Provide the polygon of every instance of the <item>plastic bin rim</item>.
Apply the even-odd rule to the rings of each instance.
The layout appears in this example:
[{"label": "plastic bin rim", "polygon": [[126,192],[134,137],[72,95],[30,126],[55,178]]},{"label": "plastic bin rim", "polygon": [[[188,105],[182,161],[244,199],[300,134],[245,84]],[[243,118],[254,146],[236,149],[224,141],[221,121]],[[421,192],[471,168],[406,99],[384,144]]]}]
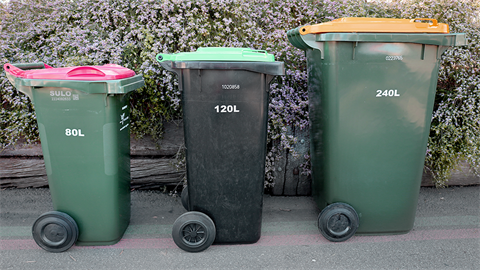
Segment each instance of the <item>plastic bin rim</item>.
[{"label": "plastic bin rim", "polygon": [[78,66],[55,68],[45,65],[45,68],[31,69],[23,69],[18,67],[14,64],[6,63],[4,66],[4,70],[9,73],[18,78],[36,80],[45,80],[90,81],[108,81],[125,79],[133,77],[137,74],[132,70],[115,64],[108,64],[100,66]]},{"label": "plastic bin rim", "polygon": [[[425,18],[404,19],[384,18],[370,18],[360,17],[358,18],[348,17],[346,18],[342,18],[323,23],[312,25],[308,25],[301,27],[299,31],[301,35],[311,34],[334,33],[432,33],[445,34],[449,33],[449,25],[444,23],[438,23],[437,19]],[[419,22],[417,21],[429,21],[429,23]]]},{"label": "plastic bin rim", "polygon": [[223,62],[274,62],[275,60],[274,55],[266,52],[265,50],[259,50],[247,48],[212,47],[200,47],[194,52],[183,52],[171,54],[163,53],[157,54],[156,58],[158,62],[169,61],[175,62],[182,61],[182,62],[189,61],[189,62],[194,61]]}]

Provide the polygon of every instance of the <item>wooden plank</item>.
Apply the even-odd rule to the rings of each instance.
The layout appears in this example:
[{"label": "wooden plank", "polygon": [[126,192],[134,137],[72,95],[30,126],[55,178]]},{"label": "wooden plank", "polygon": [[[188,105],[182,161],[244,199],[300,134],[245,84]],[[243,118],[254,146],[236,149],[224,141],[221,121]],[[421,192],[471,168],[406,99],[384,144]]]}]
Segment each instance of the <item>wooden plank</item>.
[{"label": "wooden plank", "polygon": [[283,191],[283,195],[289,196],[293,196],[297,195],[297,189],[299,178],[299,177],[298,173],[294,173],[294,171],[298,170],[297,166],[296,166],[299,162],[298,163],[299,158],[294,158],[291,153],[287,149],[287,154],[286,165],[284,169],[285,173],[284,179],[285,177],[285,179]]},{"label": "wooden plank", "polygon": [[285,171],[287,159],[287,152],[283,151],[281,154],[277,155],[274,161],[274,168],[273,175],[274,179],[273,182],[272,195],[284,195],[285,179]]},{"label": "wooden plank", "polygon": [[[173,164],[175,160],[172,158],[131,158],[131,165],[132,188],[140,189],[153,188],[158,188],[167,185],[176,185],[181,182],[185,175],[185,171],[177,171]],[[46,187],[48,183],[43,159],[25,158],[0,158],[0,188],[29,188]],[[453,172],[447,184],[451,186],[462,185],[480,185],[480,178],[472,173],[469,166],[463,162],[458,169]],[[284,157],[276,161],[276,170],[274,173],[274,186],[272,190],[272,195],[288,195],[284,192],[285,186],[285,171],[287,167]],[[299,180],[297,185],[297,190],[295,195],[306,195],[311,193],[311,180],[306,178],[308,180]],[[434,186],[431,175],[424,173],[421,184],[423,187]],[[300,181],[305,181],[308,188],[304,187],[300,192]]]},{"label": "wooden plank", "polygon": [[0,158],[0,188],[23,188],[34,187],[32,188],[46,187],[48,186],[47,177],[44,163],[43,159],[36,159],[14,158]]},{"label": "wooden plank", "polygon": [[182,182],[185,176],[186,171],[177,171],[174,165],[175,161],[174,159],[170,159],[164,158],[160,159],[156,158],[156,159],[135,158],[131,160],[131,175],[132,179],[131,184],[131,189],[146,189],[159,188],[168,185],[177,185]]},{"label": "wooden plank", "polygon": [[[158,188],[168,185],[177,185],[186,176],[184,171],[178,172],[172,165],[174,156],[183,146],[184,138],[182,121],[164,123],[165,132],[162,140],[156,141],[147,136],[140,139],[131,138],[131,166],[132,188],[139,189]],[[28,145],[21,141],[14,146],[10,146],[0,151],[0,188],[14,187],[18,188],[37,187],[44,187],[48,186],[46,173],[42,157],[41,144]],[[286,151],[279,153],[274,165],[275,169],[273,173],[274,179],[274,185],[272,189],[272,195],[311,195],[311,178],[302,174],[299,165],[304,162],[303,157],[309,151],[309,142],[308,131],[296,131],[292,129],[290,133],[298,137],[298,143],[293,147],[299,155],[299,159],[294,159],[292,155]],[[480,177],[474,175],[466,163],[461,163],[459,169],[453,172],[447,185],[480,185]],[[431,175],[424,174],[422,181],[422,186],[434,186]]]},{"label": "wooden plank", "polygon": [[[471,167],[467,163],[462,161],[459,164],[458,168],[452,172],[450,177],[447,183],[448,186],[454,186],[475,185],[480,185],[480,177],[476,175],[472,172]],[[433,176],[428,172],[424,172],[422,179],[421,186],[426,187],[432,187],[436,185],[432,182]]]},{"label": "wooden plank", "polygon": [[309,153],[309,149],[310,143],[308,130],[296,130],[296,135],[298,139],[298,143],[296,144],[295,149],[299,156],[296,164],[291,164],[294,165],[292,172],[295,175],[297,172],[299,180],[298,181],[296,193],[297,196],[306,196],[311,194],[311,176],[303,174],[300,165],[306,163],[305,155]]},{"label": "wooden plank", "polygon": [[[151,159],[141,158],[131,158],[131,184],[132,188],[138,189],[155,188],[162,187],[166,185],[176,185],[182,181],[186,171],[177,171],[173,164],[176,160],[168,158]],[[26,188],[31,187],[35,188],[48,186],[46,171],[43,159],[0,158],[0,188]]]},{"label": "wooden plank", "polygon": [[294,156],[292,152],[288,152],[286,168],[285,169],[285,182],[284,195],[297,196],[303,196],[311,194],[311,181],[310,177],[301,173],[301,164],[305,163],[304,155],[308,153],[309,149],[309,136],[308,131],[296,128],[292,128],[291,132],[293,136],[297,137],[297,143],[292,147],[297,156]]},{"label": "wooden plank", "polygon": [[14,178],[37,177],[42,177],[46,176],[46,172],[44,163],[43,159],[9,159],[11,158],[6,159],[2,158],[0,161],[0,179],[5,178]]},{"label": "wooden plank", "polygon": [[292,152],[286,150],[280,154],[275,161],[274,182],[274,186],[272,190],[272,195],[301,196],[311,195],[311,177],[303,174],[300,165],[306,162],[305,161],[304,155],[309,152],[309,135],[308,130],[301,130],[293,128],[289,128],[288,133],[297,137],[297,143],[292,147],[296,153],[295,157]]}]

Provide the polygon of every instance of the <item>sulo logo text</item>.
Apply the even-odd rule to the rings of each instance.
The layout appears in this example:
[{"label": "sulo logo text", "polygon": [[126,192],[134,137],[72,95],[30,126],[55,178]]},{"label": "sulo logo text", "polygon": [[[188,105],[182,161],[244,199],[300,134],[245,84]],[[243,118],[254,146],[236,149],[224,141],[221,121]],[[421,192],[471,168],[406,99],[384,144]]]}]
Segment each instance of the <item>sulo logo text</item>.
[{"label": "sulo logo text", "polygon": [[50,91],[50,96],[55,97],[55,96],[58,97],[70,97],[72,95],[71,91]]}]

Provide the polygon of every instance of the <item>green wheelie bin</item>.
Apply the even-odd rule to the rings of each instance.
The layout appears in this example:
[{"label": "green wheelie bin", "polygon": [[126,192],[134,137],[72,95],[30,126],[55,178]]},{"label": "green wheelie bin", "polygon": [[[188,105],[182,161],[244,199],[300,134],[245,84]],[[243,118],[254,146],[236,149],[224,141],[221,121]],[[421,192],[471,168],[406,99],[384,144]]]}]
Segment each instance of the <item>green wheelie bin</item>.
[{"label": "green wheelie bin", "polygon": [[305,51],[307,59],[312,173],[312,194],[321,212],[318,219],[319,230],[329,241],[345,241],[355,234],[400,234],[409,232],[413,227],[423,169],[437,83],[439,66],[442,53],[449,47],[466,45],[465,34],[450,34],[448,26],[433,19],[342,18],[322,24],[302,26],[288,31],[287,35],[291,44]]},{"label": "green wheelie bin", "polygon": [[34,104],[40,138],[54,211],[45,213],[36,220],[32,229],[33,238],[40,247],[51,252],[62,252],[74,245],[113,245],[121,239],[130,221],[130,144],[129,93],[145,85],[142,76],[129,69],[117,65],[89,66],[61,68],[53,68],[43,63],[13,64],[8,63],[3,66],[8,78],[17,90],[29,96]]},{"label": "green wheelie bin", "polygon": [[182,93],[183,116],[185,137],[188,185],[182,193],[182,202],[188,211],[175,220],[171,235],[178,247],[190,252],[199,252],[209,247],[213,242],[220,243],[253,243],[259,240],[261,231],[266,149],[269,85],[274,76],[284,74],[284,64],[274,60],[274,56],[263,51],[244,48],[200,48],[194,53],[158,54],[157,59],[164,68],[177,74],[179,79],[179,88]]}]

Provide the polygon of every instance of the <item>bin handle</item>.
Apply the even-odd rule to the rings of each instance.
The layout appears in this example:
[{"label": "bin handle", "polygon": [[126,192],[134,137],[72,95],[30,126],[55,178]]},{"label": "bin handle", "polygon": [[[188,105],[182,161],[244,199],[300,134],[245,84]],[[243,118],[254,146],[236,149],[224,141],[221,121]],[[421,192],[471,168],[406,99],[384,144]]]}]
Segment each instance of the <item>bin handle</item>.
[{"label": "bin handle", "polygon": [[25,76],[25,71],[16,67],[11,64],[8,64],[8,63],[4,65],[4,70],[12,75],[16,77],[21,77],[21,78]]},{"label": "bin handle", "polygon": [[169,54],[165,54],[159,53],[161,54],[157,54],[156,57],[157,61],[159,62],[162,67],[171,72],[178,73],[176,74],[180,75],[180,73],[172,68],[172,61],[176,60],[175,59],[175,57]]},{"label": "bin handle", "polygon": [[157,61],[161,63],[161,62],[168,61],[173,61],[175,60],[175,56],[170,54],[164,54],[160,53],[156,55],[156,57]]},{"label": "bin handle", "polygon": [[414,18],[416,19],[411,19],[410,22],[413,23],[417,20],[430,21],[432,22],[432,26],[438,26],[438,21],[436,19],[426,18]]},{"label": "bin handle", "polygon": [[78,67],[71,70],[67,73],[67,77],[84,76],[96,76],[94,77],[103,76],[101,77],[105,76],[105,73],[98,69],[93,67],[87,66],[81,66],[83,67]]},{"label": "bin handle", "polygon": [[4,64],[4,68],[5,72],[7,72],[16,77],[21,77],[21,78],[25,76],[25,70],[40,69],[44,69],[52,68],[52,67],[42,62],[38,62],[34,63],[12,63],[14,64],[8,63]]},{"label": "bin handle", "polygon": [[253,50],[247,49],[242,51],[242,56],[245,57],[266,58],[268,56],[267,51],[263,50]]}]

